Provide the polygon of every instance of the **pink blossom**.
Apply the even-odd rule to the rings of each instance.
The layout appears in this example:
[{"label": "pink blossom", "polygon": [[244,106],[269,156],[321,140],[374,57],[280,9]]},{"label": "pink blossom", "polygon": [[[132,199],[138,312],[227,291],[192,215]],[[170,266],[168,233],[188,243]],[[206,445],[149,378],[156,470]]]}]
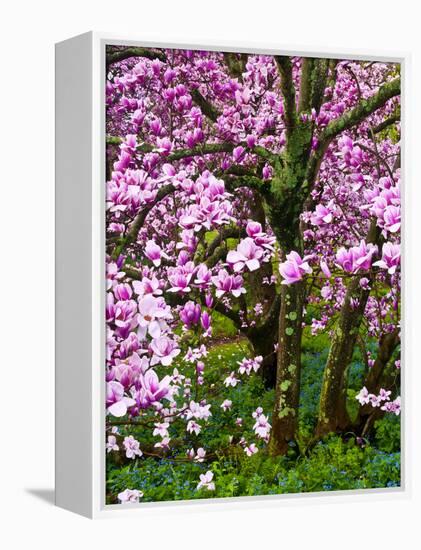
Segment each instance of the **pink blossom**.
[{"label": "pink blossom", "polygon": [[248,446],[245,446],[244,449],[245,452],[249,457],[258,452],[258,450],[257,446],[253,443]]},{"label": "pink blossom", "polygon": [[126,283],[122,283],[116,285],[113,290],[115,296],[117,300],[130,300],[131,297],[133,292],[130,286]]},{"label": "pink blossom", "polygon": [[162,291],[160,287],[160,283],[156,276],[152,276],[151,278],[145,277],[140,281],[133,281],[132,285],[135,292],[137,294],[141,297],[147,294],[151,294],[154,296],[158,296],[162,295]]},{"label": "pink blossom", "polygon": [[187,409],[185,414],[187,420],[193,418],[207,420],[212,414],[210,411],[211,404],[206,404],[202,402],[198,403],[192,400],[189,404],[189,408]]},{"label": "pink blossom", "polygon": [[235,376],[234,370],[229,376],[225,378],[224,383],[224,385],[228,387],[229,386],[235,387],[239,381]]},{"label": "pink blossom", "polygon": [[154,424],[155,428],[153,431],[153,436],[157,436],[158,435],[162,438],[163,438],[169,435],[168,431],[169,425],[168,421],[163,423],[156,423]]},{"label": "pink blossom", "polygon": [[222,402],[221,407],[224,411],[231,409],[232,405],[232,401],[227,399],[226,399]]},{"label": "pink blossom", "polygon": [[138,313],[139,311],[138,320],[140,329],[141,337],[144,338],[147,331],[152,338],[159,338],[161,335],[161,331],[167,327],[164,319],[171,319],[171,314],[169,309],[166,305],[162,298],[157,298],[151,294],[146,294],[145,296],[139,299],[138,306]]},{"label": "pink blossom", "polygon": [[210,285],[212,276],[212,273],[205,264],[200,264],[196,272],[196,279],[195,277],[194,283],[200,287],[201,289],[205,289],[206,288]]},{"label": "pink blossom", "polygon": [[193,432],[197,435],[199,434],[201,430],[201,426],[199,424],[192,420],[190,420],[187,425],[187,428],[186,428],[189,433],[193,433]]},{"label": "pink blossom", "polygon": [[382,388],[381,388],[379,392],[379,398],[383,401],[389,401],[390,399],[391,392],[390,390],[386,390]]},{"label": "pink blossom", "polygon": [[246,232],[248,237],[252,238],[254,242],[257,246],[262,248],[264,252],[269,253],[273,253],[276,240],[275,236],[271,236],[264,232],[260,223],[250,220],[249,220],[246,226]]},{"label": "pink blossom", "polygon": [[161,266],[161,256],[165,256],[162,251],[160,247],[152,240],[148,240],[146,244],[145,249],[145,256],[157,267]]},{"label": "pink blossom", "polygon": [[361,405],[364,405],[369,403],[370,401],[370,395],[366,387],[364,386],[356,396],[355,398],[358,400]]},{"label": "pink blossom", "polygon": [[400,416],[401,408],[401,401],[400,397],[398,397],[393,401],[386,401],[382,407],[380,408],[383,410],[387,412],[391,412],[398,416],[399,414]]},{"label": "pink blossom", "polygon": [[400,206],[388,205],[384,212],[384,228],[388,231],[392,233],[396,233],[400,229],[401,225],[401,217]]},{"label": "pink blossom", "polygon": [[352,272],[353,270],[353,259],[352,252],[345,249],[347,248],[343,247],[342,247],[337,251],[336,255],[336,259],[337,265],[347,272]]},{"label": "pink blossom", "polygon": [[225,294],[225,293],[230,292],[236,297],[238,297],[247,291],[243,287],[243,278],[239,275],[229,275],[225,268],[219,271],[217,276],[213,276],[212,279],[213,284],[216,286],[216,296],[219,298]]},{"label": "pink blossom", "polygon": [[119,449],[116,438],[114,435],[109,435],[107,439],[106,447],[107,453],[110,453],[112,451],[118,451]]},{"label": "pink blossom", "polygon": [[139,398],[142,403],[146,407],[153,403],[158,402],[169,394],[169,386],[171,379],[171,377],[167,375],[160,381],[154,370],[150,369],[140,378],[141,386]]},{"label": "pink blossom", "polygon": [[203,328],[206,332],[206,333],[211,334],[211,330],[210,332],[211,326],[211,317],[208,313],[207,311],[203,311],[200,321]]},{"label": "pink blossom", "polygon": [[387,242],[383,245],[382,252],[382,259],[378,261],[373,263],[374,266],[377,266],[383,269],[387,269],[389,274],[395,274],[396,270],[400,263],[400,245],[389,242]]},{"label": "pink blossom", "polygon": [[169,444],[171,440],[168,436],[166,436],[162,438],[162,440],[154,444],[155,449],[156,448],[169,449]]},{"label": "pink blossom", "polygon": [[180,351],[175,342],[168,337],[164,335],[153,339],[150,345],[151,350],[153,354],[151,361],[152,366],[159,362],[165,366],[169,366],[172,362],[175,357],[179,355]]},{"label": "pink blossom", "polygon": [[140,456],[139,457],[143,455],[142,451],[140,449],[140,445],[138,441],[131,435],[130,436],[126,436],[123,441],[123,445],[125,449],[127,458],[134,459],[138,456]]},{"label": "pink blossom", "polygon": [[254,430],[256,435],[261,438],[266,440],[268,439],[271,428],[271,426],[266,416],[262,413],[263,414],[258,415],[255,423],[253,427]]},{"label": "pink blossom", "polygon": [[194,458],[195,461],[200,463],[204,461],[206,455],[206,451],[201,447],[199,447],[196,452],[196,454]]},{"label": "pink blossom", "polygon": [[190,300],[185,304],[183,308],[180,312],[180,318],[187,328],[189,328],[193,325],[198,324],[201,314],[201,309],[200,305]]},{"label": "pink blossom", "polygon": [[187,293],[191,291],[191,287],[189,286],[191,278],[192,278],[192,274],[179,269],[173,268],[168,274],[168,279],[172,287],[168,289],[168,292]]},{"label": "pink blossom", "polygon": [[370,269],[373,255],[377,253],[378,247],[370,243],[366,244],[365,240],[361,240],[359,245],[353,247],[348,251],[343,247],[338,250],[336,254],[336,259],[337,265],[347,272],[355,273],[362,269],[366,271]]},{"label": "pink blossom", "polygon": [[243,270],[245,265],[252,272],[260,267],[260,260],[263,254],[263,250],[255,244],[255,242],[249,236],[239,243],[235,251],[229,251],[227,255],[227,263],[233,266],[234,271],[238,272]]},{"label": "pink blossom", "polygon": [[243,358],[241,362],[236,362],[240,365],[238,371],[241,375],[245,373],[249,376],[252,371],[257,372],[262,364],[263,358],[262,356],[257,356],[253,358]]},{"label": "pink blossom", "polygon": [[245,151],[244,147],[240,146],[238,146],[233,149],[233,157],[235,162],[237,162],[241,161],[244,156],[245,152]]},{"label": "pink blossom", "polygon": [[135,489],[125,489],[124,491],[118,494],[118,498],[120,502],[120,503],[124,503],[128,502],[133,503],[138,503],[139,499],[143,497],[143,492],[140,491]]},{"label": "pink blossom", "polygon": [[116,381],[107,382],[106,401],[107,409],[110,414],[114,416],[119,417],[124,416],[127,412],[127,408],[135,404],[135,401],[131,398],[126,397],[124,394],[124,388],[122,384]]},{"label": "pink blossom", "polygon": [[379,407],[381,405],[382,401],[380,397],[373,394],[370,394],[369,396],[371,405],[375,408],[375,407]]},{"label": "pink blossom", "polygon": [[197,489],[205,488],[211,491],[215,490],[215,484],[212,480],[213,478],[213,474],[211,471],[207,471],[206,474],[201,474],[200,477],[200,481],[197,486]]},{"label": "pink blossom", "polygon": [[306,260],[309,258],[305,257],[302,260],[300,256],[297,252],[293,251],[286,256],[287,260],[279,265],[279,269],[280,273],[283,278],[282,284],[289,285],[297,282],[302,279],[303,274],[308,274],[312,273],[312,269]]},{"label": "pink blossom", "polygon": [[321,260],[320,262],[320,266],[324,275],[328,278],[332,277],[331,276],[331,273],[327,264],[324,260]]},{"label": "pink blossom", "polygon": [[332,213],[329,209],[324,206],[318,203],[316,206],[315,212],[312,213],[311,218],[311,222],[313,225],[320,226],[331,223],[333,218]]}]

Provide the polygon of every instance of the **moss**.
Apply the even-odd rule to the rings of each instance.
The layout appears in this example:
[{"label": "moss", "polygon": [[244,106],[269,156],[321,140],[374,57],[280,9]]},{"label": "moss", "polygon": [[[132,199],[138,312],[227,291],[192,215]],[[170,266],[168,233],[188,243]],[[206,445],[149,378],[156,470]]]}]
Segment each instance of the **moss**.
[{"label": "moss", "polygon": [[289,407],[285,407],[285,408],[279,410],[278,417],[281,419],[286,417],[290,415],[294,417],[296,413],[295,409]]},{"label": "moss", "polygon": [[280,389],[284,392],[288,390],[288,389],[291,385],[292,384],[291,380],[284,380],[280,385]]}]

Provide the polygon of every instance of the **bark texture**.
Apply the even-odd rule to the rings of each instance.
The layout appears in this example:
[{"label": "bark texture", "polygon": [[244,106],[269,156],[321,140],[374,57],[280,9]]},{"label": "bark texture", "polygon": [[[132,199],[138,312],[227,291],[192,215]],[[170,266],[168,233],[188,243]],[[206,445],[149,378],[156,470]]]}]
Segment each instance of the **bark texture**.
[{"label": "bark texture", "polygon": [[348,371],[370,290],[361,289],[360,284],[360,277],[356,276],[351,279],[340,314],[338,322],[333,332],[331,347],[324,372],[320,400],[318,420],[316,431],[316,437],[321,437],[338,429],[344,429],[351,423],[346,409],[346,399]]},{"label": "bark texture", "polygon": [[302,317],[305,288],[303,281],[294,285],[282,287],[281,296],[281,304],[279,322],[279,347],[277,361],[277,368],[275,402],[272,420],[272,427],[269,445],[269,452],[272,456],[285,454],[288,449],[288,443],[295,439],[296,434],[300,387],[301,355]]}]

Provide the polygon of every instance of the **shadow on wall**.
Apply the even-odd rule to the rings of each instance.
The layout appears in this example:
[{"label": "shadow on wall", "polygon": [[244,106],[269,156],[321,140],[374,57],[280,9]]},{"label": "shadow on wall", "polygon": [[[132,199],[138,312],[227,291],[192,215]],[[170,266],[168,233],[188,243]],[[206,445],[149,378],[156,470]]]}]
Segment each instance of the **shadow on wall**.
[{"label": "shadow on wall", "polygon": [[54,489],[44,488],[26,488],[25,491],[29,494],[51,505],[55,505],[55,491]]}]

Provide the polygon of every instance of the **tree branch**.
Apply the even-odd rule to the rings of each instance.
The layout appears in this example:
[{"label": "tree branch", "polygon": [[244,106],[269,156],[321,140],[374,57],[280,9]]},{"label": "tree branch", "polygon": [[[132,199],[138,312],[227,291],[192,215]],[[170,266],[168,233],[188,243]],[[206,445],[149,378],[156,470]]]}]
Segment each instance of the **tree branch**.
[{"label": "tree branch", "polygon": [[255,176],[245,175],[240,175],[236,176],[230,175],[226,175],[224,179],[227,189],[231,191],[242,187],[246,187],[254,189],[264,195],[269,192],[270,188],[269,182],[267,182]]},{"label": "tree branch", "polygon": [[143,57],[151,60],[158,59],[163,62],[167,61],[164,52],[155,50],[148,48],[133,47],[129,47],[121,50],[116,50],[106,54],[106,66],[108,69],[111,64],[125,60],[134,57]]},{"label": "tree branch", "polygon": [[275,56],[275,60],[281,77],[281,90],[284,100],[286,129],[287,135],[291,134],[295,126],[296,120],[295,86],[294,85],[292,75],[292,66],[290,57],[286,56]]},{"label": "tree branch", "polygon": [[254,327],[249,328],[246,332],[247,337],[255,338],[262,335],[268,334],[269,328],[275,324],[277,326],[279,319],[279,312],[281,304],[281,293],[275,295],[275,297],[267,314],[265,318],[262,323]]},{"label": "tree branch", "polygon": [[401,121],[400,111],[396,113],[395,113],[373,128],[373,133],[376,134],[380,132],[397,122]]},{"label": "tree branch", "polygon": [[384,106],[388,100],[400,94],[400,78],[397,78],[381,86],[376,94],[367,99],[363,99],[356,107],[345,113],[340,117],[330,122],[320,136],[320,142],[330,141],[340,133],[357,125],[378,109]]},{"label": "tree branch", "polygon": [[[181,149],[175,150],[166,157],[164,158],[169,162],[191,157],[200,156],[206,154],[225,153],[231,153],[236,146],[241,145],[247,147],[247,143],[237,144],[226,142],[220,143],[211,143],[205,144],[189,149]],[[271,163],[275,162],[278,156],[261,146],[256,146],[251,149],[251,152]],[[118,136],[106,136],[106,145],[120,145],[124,139]],[[141,152],[153,152],[156,147],[150,144],[145,143],[138,145],[137,150]]]},{"label": "tree branch", "polygon": [[298,113],[306,112],[310,110],[311,84],[311,80],[314,63],[315,60],[313,58],[305,57],[302,58],[302,62],[300,80],[300,90],[298,106]]},{"label": "tree branch", "polygon": [[228,69],[229,74],[234,78],[242,79],[242,74],[245,70],[245,66],[247,62],[248,54],[240,54],[225,52],[223,55],[225,63]]},{"label": "tree branch", "polygon": [[231,226],[222,229],[209,245],[206,251],[206,258],[210,258],[223,241],[227,240],[229,238],[241,238],[246,236],[245,229],[237,226]]},{"label": "tree branch", "polygon": [[310,103],[312,108],[314,108],[317,113],[319,113],[323,100],[326,86],[327,82],[330,60],[325,58],[315,59],[315,62],[312,74],[312,83],[311,96]]},{"label": "tree branch", "polygon": [[380,87],[377,93],[373,96],[367,99],[361,100],[359,104],[353,109],[345,113],[340,117],[330,122],[320,136],[318,149],[311,155],[308,163],[306,173],[306,184],[303,191],[306,196],[310,191],[317,177],[321,163],[328,146],[333,139],[342,132],[357,125],[378,109],[384,106],[388,100],[400,94],[400,78],[396,78]]},{"label": "tree branch", "polygon": [[112,259],[117,259],[120,254],[124,251],[127,246],[137,240],[138,234],[144,223],[148,214],[160,201],[174,192],[175,188],[171,183],[165,186],[160,188],[154,201],[143,208],[138,214],[132,223],[126,236],[116,246],[112,254]]},{"label": "tree branch", "polygon": [[202,95],[198,89],[192,89],[190,93],[194,102],[199,106],[203,114],[209,118],[212,122],[216,122],[220,114],[216,108]]},{"label": "tree branch", "polygon": [[230,153],[232,152],[235,146],[234,144],[227,142],[222,143],[214,143],[206,144],[189,149],[182,149],[176,150],[171,153],[167,156],[168,161],[175,161],[190,157],[199,156],[206,154],[223,153],[223,152]]}]

